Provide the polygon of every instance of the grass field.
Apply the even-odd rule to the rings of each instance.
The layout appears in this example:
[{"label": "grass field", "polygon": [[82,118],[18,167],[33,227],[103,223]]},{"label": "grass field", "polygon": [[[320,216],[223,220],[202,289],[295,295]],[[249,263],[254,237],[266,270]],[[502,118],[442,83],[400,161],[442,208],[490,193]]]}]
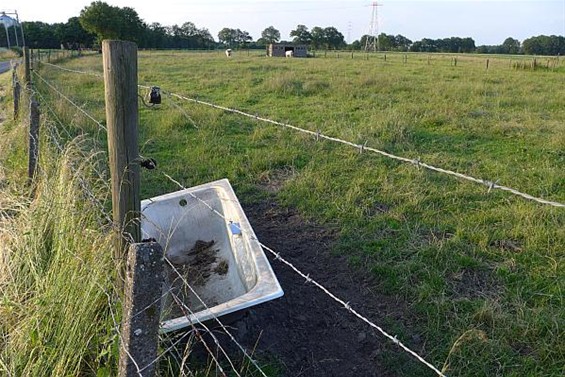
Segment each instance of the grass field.
[{"label": "grass field", "polygon": [[[425,341],[420,353],[450,376],[562,376],[565,372],[565,211],[474,184],[343,146],[321,141],[233,114],[165,97],[161,109],[141,109],[141,154],[157,159],[160,168],[188,187],[227,176],[243,201],[253,201],[268,195],[258,187],[268,180],[281,185],[276,197],[286,205],[298,208],[304,216],[340,229],[336,253],[347,255],[352,265],[375,276],[378,291],[407,302],[409,319]],[[354,58],[274,59],[240,53],[229,59],[214,53],[140,52],[139,84],[158,85],[169,91],[249,112],[379,149],[503,184],[546,199],[565,203],[565,66],[534,70],[512,69],[512,59],[490,57],[487,71],[484,57],[459,56],[455,67],[451,56],[409,54],[405,64],[400,53],[366,60],[362,54]],[[98,119],[104,119],[103,83],[99,78],[71,73],[44,66],[39,73]],[[96,126],[55,100],[61,118],[77,135],[84,131],[98,136],[101,148],[106,143]],[[160,174],[143,173],[142,197],[149,197],[178,189]],[[381,363],[405,376],[430,375],[422,366],[391,355],[382,358]],[[101,73],[101,56],[88,56],[63,63],[68,68]],[[385,328],[391,328],[404,340],[402,324],[384,323]],[[37,86],[52,99],[57,96],[38,81]],[[170,102],[182,107],[190,116],[190,120]]]}]

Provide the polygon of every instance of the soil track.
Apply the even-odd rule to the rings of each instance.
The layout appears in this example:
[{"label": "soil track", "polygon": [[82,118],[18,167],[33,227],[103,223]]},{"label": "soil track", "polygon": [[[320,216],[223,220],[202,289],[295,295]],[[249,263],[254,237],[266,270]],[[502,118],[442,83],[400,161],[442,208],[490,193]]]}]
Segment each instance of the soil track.
[{"label": "soil track", "polygon": [[[261,360],[272,358],[282,367],[284,376],[368,376],[392,376],[397,375],[378,364],[385,349],[397,349],[388,340],[355,317],[313,285],[308,283],[289,268],[269,256],[271,264],[285,292],[282,298],[256,307],[238,321],[231,324],[234,329],[233,334],[246,349],[254,349],[254,355]],[[372,289],[372,280],[349,267],[346,258],[330,255],[330,249],[337,236],[337,232],[306,221],[294,210],[281,207],[275,202],[271,200],[243,207],[259,239],[297,267],[321,283],[338,296],[349,302],[358,311],[378,324],[386,317],[398,323],[405,323],[406,306],[393,298],[380,295]],[[418,336],[414,336],[409,343],[418,351],[421,346]]]}]

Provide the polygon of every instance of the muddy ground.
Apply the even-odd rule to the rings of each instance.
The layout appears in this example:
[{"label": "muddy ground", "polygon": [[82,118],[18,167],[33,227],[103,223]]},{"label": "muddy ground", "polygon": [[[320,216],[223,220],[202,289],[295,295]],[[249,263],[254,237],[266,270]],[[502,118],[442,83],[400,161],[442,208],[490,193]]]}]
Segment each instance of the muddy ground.
[{"label": "muddy ground", "polygon": [[[231,332],[241,345],[254,352],[254,357],[262,361],[270,360],[284,376],[306,376],[310,377],[335,376],[391,376],[402,375],[386,367],[382,361],[384,352],[403,353],[395,345],[346,310],[313,285],[307,283],[291,269],[267,254],[268,258],[285,293],[282,298],[260,305],[249,311],[241,319],[229,324]],[[345,257],[332,255],[330,250],[338,234],[338,230],[325,228],[314,223],[305,221],[295,210],[282,207],[272,200],[243,207],[260,241],[273,249],[305,273],[319,282],[339,297],[349,302],[352,307],[378,325],[386,318],[409,328],[408,309],[404,303],[393,297],[380,295],[374,288],[376,281],[349,266]],[[405,342],[418,353],[423,347],[418,335],[413,335]],[[219,331],[214,331],[223,345],[235,352],[230,340]],[[240,355],[233,360],[242,360]]]}]

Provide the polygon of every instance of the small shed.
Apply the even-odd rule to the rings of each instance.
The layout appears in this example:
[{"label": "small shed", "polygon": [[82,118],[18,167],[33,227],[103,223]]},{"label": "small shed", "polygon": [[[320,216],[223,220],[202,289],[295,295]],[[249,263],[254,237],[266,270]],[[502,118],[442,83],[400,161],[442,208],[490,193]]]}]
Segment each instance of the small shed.
[{"label": "small shed", "polygon": [[294,57],[307,57],[308,53],[306,45],[298,45],[292,44],[279,43],[275,44],[270,44],[267,49],[267,55],[271,57],[285,57],[288,51],[292,51]]}]

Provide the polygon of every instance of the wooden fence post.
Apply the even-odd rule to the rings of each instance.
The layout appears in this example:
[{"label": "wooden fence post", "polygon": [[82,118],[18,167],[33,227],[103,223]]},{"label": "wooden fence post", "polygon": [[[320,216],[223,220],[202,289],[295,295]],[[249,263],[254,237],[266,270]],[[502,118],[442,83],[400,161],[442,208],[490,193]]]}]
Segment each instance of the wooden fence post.
[{"label": "wooden fence post", "polygon": [[14,112],[13,119],[15,120],[18,118],[19,114],[20,103],[21,89],[20,83],[19,83],[17,75],[17,64],[13,66],[12,76],[13,96],[13,100]]},{"label": "wooden fence post", "polygon": [[489,68],[489,59],[486,59],[486,70],[490,69]]},{"label": "wooden fence post", "polygon": [[21,87],[19,82],[17,81],[16,80],[13,86],[13,95],[14,115],[14,119],[15,121],[18,117],[19,113],[20,101]]},{"label": "wooden fence post", "polygon": [[[105,91],[105,99],[108,141],[109,164],[110,166],[114,225],[115,231],[115,259],[121,266],[125,266],[126,253],[128,243],[136,243],[141,240],[139,219],[140,211],[140,172],[138,146],[138,109],[137,46],[131,42],[112,40],[104,40],[102,44]],[[123,268],[118,275],[123,279],[124,272]]]},{"label": "wooden fence post", "polygon": [[28,47],[24,45],[23,50],[24,70],[24,83],[26,88],[29,88],[31,85],[31,77],[30,56],[30,51]]},{"label": "wooden fence post", "polygon": [[125,284],[125,295],[123,311],[123,319],[121,329],[121,338],[118,377],[147,377],[154,376],[157,365],[154,362],[157,358],[162,289],[164,267],[163,250],[161,246],[155,242],[139,243],[130,245],[127,261],[128,268]]},{"label": "wooden fence post", "polygon": [[40,115],[39,104],[32,95],[30,99],[30,110],[29,139],[28,150],[29,154],[28,165],[28,183],[31,184],[35,175],[37,168],[39,153],[39,133]]}]

